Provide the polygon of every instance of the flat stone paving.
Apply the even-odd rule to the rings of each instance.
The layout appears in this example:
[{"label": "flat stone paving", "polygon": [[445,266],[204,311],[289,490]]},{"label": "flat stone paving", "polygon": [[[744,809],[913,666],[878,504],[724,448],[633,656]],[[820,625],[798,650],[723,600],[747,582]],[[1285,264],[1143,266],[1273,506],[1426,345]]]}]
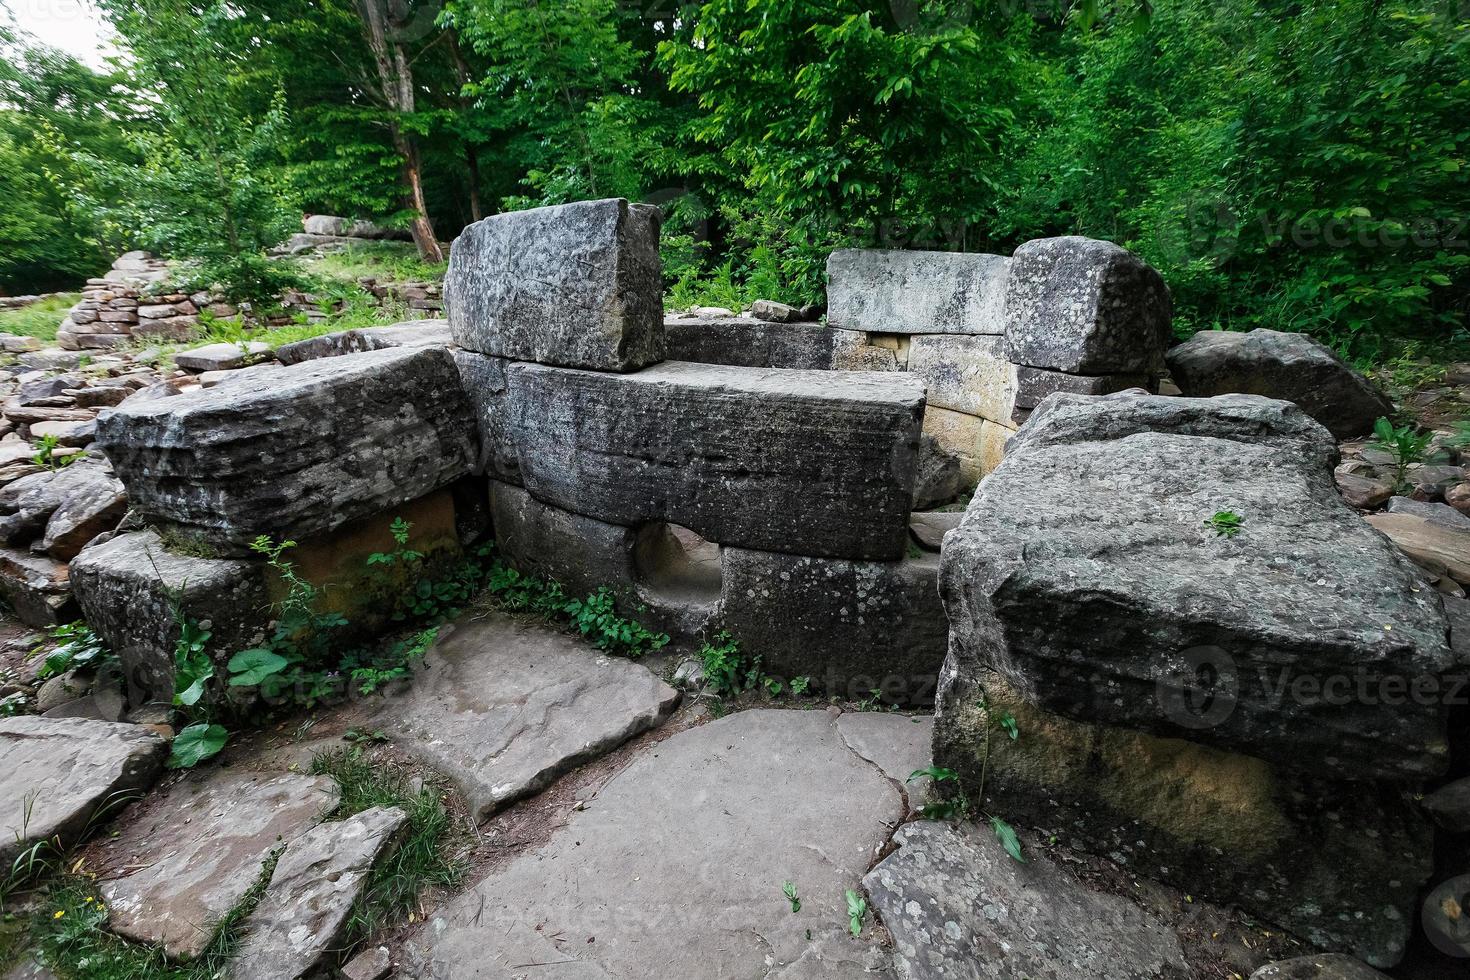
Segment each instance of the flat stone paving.
[{"label": "flat stone paving", "polygon": [[480,618],[467,618],[445,630],[423,660],[406,692],[385,699],[372,722],[402,747],[454,779],[479,819],[512,802],[543,789],[560,775],[607,752],[661,722],[677,705],[679,694],[640,664],[602,654],[582,639],[493,612]]},{"label": "flat stone paving", "polygon": [[[900,715],[834,716],[823,710],[751,710],[678,733],[644,751],[539,851],[524,854],[439,911],[408,944],[399,973],[415,977],[646,980],[650,978],[845,978],[887,971],[870,918],[860,940],[849,936],[845,891],[859,888],[861,878],[904,815],[903,779],[928,762],[929,726]],[[885,751],[861,756],[843,732],[856,722],[871,742],[875,725],[889,729]],[[796,886],[802,907],[794,914],[781,889],[788,880]]]}]

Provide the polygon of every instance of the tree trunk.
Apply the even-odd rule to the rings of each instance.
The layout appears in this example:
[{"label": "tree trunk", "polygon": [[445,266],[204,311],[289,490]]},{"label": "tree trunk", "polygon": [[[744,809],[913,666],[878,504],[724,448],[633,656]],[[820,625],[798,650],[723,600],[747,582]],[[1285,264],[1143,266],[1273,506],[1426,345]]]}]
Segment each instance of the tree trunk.
[{"label": "tree trunk", "polygon": [[[401,44],[389,37],[390,0],[356,0],[363,27],[364,37],[372,54],[379,78],[381,95],[389,110],[396,115],[412,114],[415,109],[415,92],[411,65]],[[416,139],[404,129],[395,117],[390,124],[394,146],[403,161],[403,177],[405,188],[405,202],[415,213],[410,230],[421,256],[427,262],[443,262],[444,258],[430,219],[423,190],[420,157]]]},{"label": "tree trunk", "polygon": [[[462,141],[466,159],[469,183],[468,193],[472,220],[477,221],[482,219],[484,215],[480,194],[480,178],[478,156],[479,146],[467,139]],[[471,107],[469,100],[463,97],[462,93],[470,78],[469,70],[459,45],[456,32],[451,28],[448,32],[449,46],[456,72],[461,88],[461,94],[458,100],[462,110],[468,112]]]}]

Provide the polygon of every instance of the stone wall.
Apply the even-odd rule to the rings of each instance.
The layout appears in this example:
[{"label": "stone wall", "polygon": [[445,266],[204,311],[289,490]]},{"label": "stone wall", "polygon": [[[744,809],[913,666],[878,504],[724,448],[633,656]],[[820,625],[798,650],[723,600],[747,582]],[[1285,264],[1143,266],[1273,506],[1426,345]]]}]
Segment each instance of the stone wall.
[{"label": "stone wall", "polygon": [[187,340],[199,325],[202,310],[220,319],[237,316],[237,309],[204,292],[186,294],[170,290],[167,284],[170,273],[170,264],[147,253],[135,251],[123,254],[104,276],[88,280],[81,299],[69,312],[58,329],[57,342],[64,350],[109,349],[125,345],[136,339]]}]

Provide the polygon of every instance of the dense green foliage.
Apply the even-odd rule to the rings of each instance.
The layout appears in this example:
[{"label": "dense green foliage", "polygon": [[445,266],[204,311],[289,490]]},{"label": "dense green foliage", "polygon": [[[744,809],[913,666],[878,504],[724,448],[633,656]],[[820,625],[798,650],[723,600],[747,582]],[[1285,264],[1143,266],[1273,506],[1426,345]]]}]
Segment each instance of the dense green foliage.
[{"label": "dense green foliage", "polygon": [[673,301],[820,300],[824,255],[837,244],[1006,251],[1032,236],[1079,232],[1131,246],[1162,271],[1174,292],[1179,329],[1271,327],[1312,331],[1359,355],[1379,354],[1389,338],[1461,339],[1470,298],[1470,191],[1463,153],[1470,121],[1470,28],[1452,3],[1403,0],[1124,0],[1024,5],[963,0],[709,0],[666,8],[615,0],[459,0],[389,3],[384,0],[104,0],[133,57],[108,76],[10,40],[0,79],[0,176],[12,206],[0,220],[0,286],[25,289],[74,280],[120,244],[141,244],[205,259],[209,271],[263,290],[258,255],[307,211],[382,218],[412,230],[426,259],[470,219],[496,210],[616,194],[664,205],[666,273]]}]

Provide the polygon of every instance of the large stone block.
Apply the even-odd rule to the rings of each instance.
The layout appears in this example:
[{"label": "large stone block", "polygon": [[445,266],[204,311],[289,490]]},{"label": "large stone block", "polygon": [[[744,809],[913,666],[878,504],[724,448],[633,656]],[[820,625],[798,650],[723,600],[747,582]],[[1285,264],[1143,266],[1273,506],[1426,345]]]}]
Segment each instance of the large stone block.
[{"label": "large stone block", "polygon": [[502,481],[517,484],[521,481],[515,434],[511,421],[507,396],[507,360],[456,348],[451,352],[460,375],[461,383],[476,415],[480,447],[476,471]]},{"label": "large stone block", "polygon": [[445,304],[453,338],[462,347],[484,354],[562,366],[630,372],[665,359],[658,209],[615,198],[497,214],[468,226],[453,244],[445,285]]},{"label": "large stone block", "polygon": [[828,257],[828,322],[842,328],[888,333],[1002,334],[1005,330],[1004,301],[1010,259],[1001,256],[975,253],[838,249]]},{"label": "large stone block", "polygon": [[926,407],[922,425],[923,432],[933,436],[943,450],[955,456],[959,462],[961,491],[972,490],[988,471],[983,450],[983,429],[986,419],[930,405]]},{"label": "large stone block", "polygon": [[896,373],[819,372],[740,368],[673,362],[627,376],[514,363],[509,369],[510,395],[525,488],[542,501],[611,523],[637,526],[650,521],[685,526],[718,544],[829,557],[896,559],[903,555],[924,397],[922,380]]},{"label": "large stone block", "polygon": [[1016,367],[1006,359],[1005,338],[997,336],[962,336],[925,335],[912,337],[908,359],[908,371],[924,379],[927,384],[927,400],[929,405],[1009,424],[1016,404]]},{"label": "large stone block", "polygon": [[1147,374],[1078,375],[1020,365],[1015,366],[1016,380],[1015,409],[1035,409],[1049,395],[1060,392],[1083,395],[1103,395],[1134,388],[1142,388],[1157,394],[1157,378]]},{"label": "large stone block", "polygon": [[44,628],[67,622],[75,617],[76,608],[71,591],[68,566],[52,558],[19,548],[0,548],[0,595],[9,602],[17,618],[28,626]]},{"label": "large stone block", "polygon": [[760,655],[763,671],[780,678],[810,677],[817,689],[846,698],[863,699],[876,689],[888,703],[922,704],[931,703],[947,647],[948,625],[937,589],[938,561],[935,555],[884,562],[826,559],[725,547],[722,554],[723,580],[720,620],[747,654]]},{"label": "large stone block", "polygon": [[1167,359],[1172,378],[1185,395],[1203,397],[1235,392],[1261,395],[1293,401],[1340,439],[1370,432],[1376,419],[1393,414],[1393,403],[1360,374],[1340,359],[1334,352],[1305,334],[1258,329],[1249,332],[1203,331],[1168,352]]},{"label": "large stone block", "polygon": [[474,415],[450,353],[441,347],[386,349],[309,362],[234,380],[229,384],[162,399],[130,400],[98,418],[98,442],[127,488],[133,508],[146,519],[170,525],[222,549],[242,552],[258,534],[299,540],[416,499],[472,471],[478,454]]},{"label": "large stone block", "polygon": [[332,357],[364,351],[404,346],[447,346],[452,342],[448,321],[439,318],[407,321],[379,327],[357,328],[318,336],[282,345],[274,351],[277,359],[287,365],[324,357]]},{"label": "large stone block", "polygon": [[[1047,399],[1010,443],[1006,461],[983,482],[961,526],[946,538],[941,585],[952,626],[951,658],[960,676],[992,668],[1038,708],[1076,719],[1190,738],[1318,776],[1351,780],[1416,780],[1442,773],[1448,761],[1445,698],[1409,696],[1418,684],[1439,684],[1455,665],[1440,600],[1409,561],[1341,502],[1331,476],[1337,450],[1329,434],[1292,404],[1251,396],[1187,399],[1127,394],[1094,398],[1056,394]],[[1208,520],[1227,509],[1242,517],[1239,533],[1218,535]]]},{"label": "large stone block", "polygon": [[1171,301],[1167,287],[1158,273],[1127,250],[1108,242],[1073,236],[1029,241],[1017,249],[1012,261],[1005,296],[1005,330],[1009,360],[1019,364],[1080,374],[1155,373],[1161,370],[1171,328]]},{"label": "large stone block", "polygon": [[738,366],[812,370],[899,370],[893,352],[872,346],[865,332],[828,327],[815,323],[793,323],[771,322],[743,317],[672,317],[664,321],[668,354],[670,360]]},{"label": "large stone block", "polygon": [[[1237,905],[1324,948],[1349,952],[1381,967],[1398,963],[1413,928],[1419,889],[1433,871],[1433,832],[1406,789],[1293,773],[1253,757],[1177,739],[1077,721],[1035,707],[999,675],[986,671],[951,673],[954,657],[946,662],[935,733],[934,764],[956,770],[973,803],[1019,826],[1045,828],[1064,846],[1108,857],[1136,875],[1163,880],[1206,900]],[[1019,737],[1007,738],[999,720],[1010,715]],[[988,804],[974,799],[982,780]],[[1320,758],[1316,750],[1303,749],[1304,757]]]},{"label": "large stone block", "polygon": [[262,633],[270,618],[269,601],[261,563],[181,555],[166,549],[155,531],[141,531],[119,535],[82,551],[71,564],[71,578],[80,608],[89,625],[118,656],[128,683],[130,701],[135,708],[151,703],[171,704],[175,688],[175,651],[182,619],[205,624],[212,634],[208,648],[222,667],[233,653],[246,648],[257,633]]}]

